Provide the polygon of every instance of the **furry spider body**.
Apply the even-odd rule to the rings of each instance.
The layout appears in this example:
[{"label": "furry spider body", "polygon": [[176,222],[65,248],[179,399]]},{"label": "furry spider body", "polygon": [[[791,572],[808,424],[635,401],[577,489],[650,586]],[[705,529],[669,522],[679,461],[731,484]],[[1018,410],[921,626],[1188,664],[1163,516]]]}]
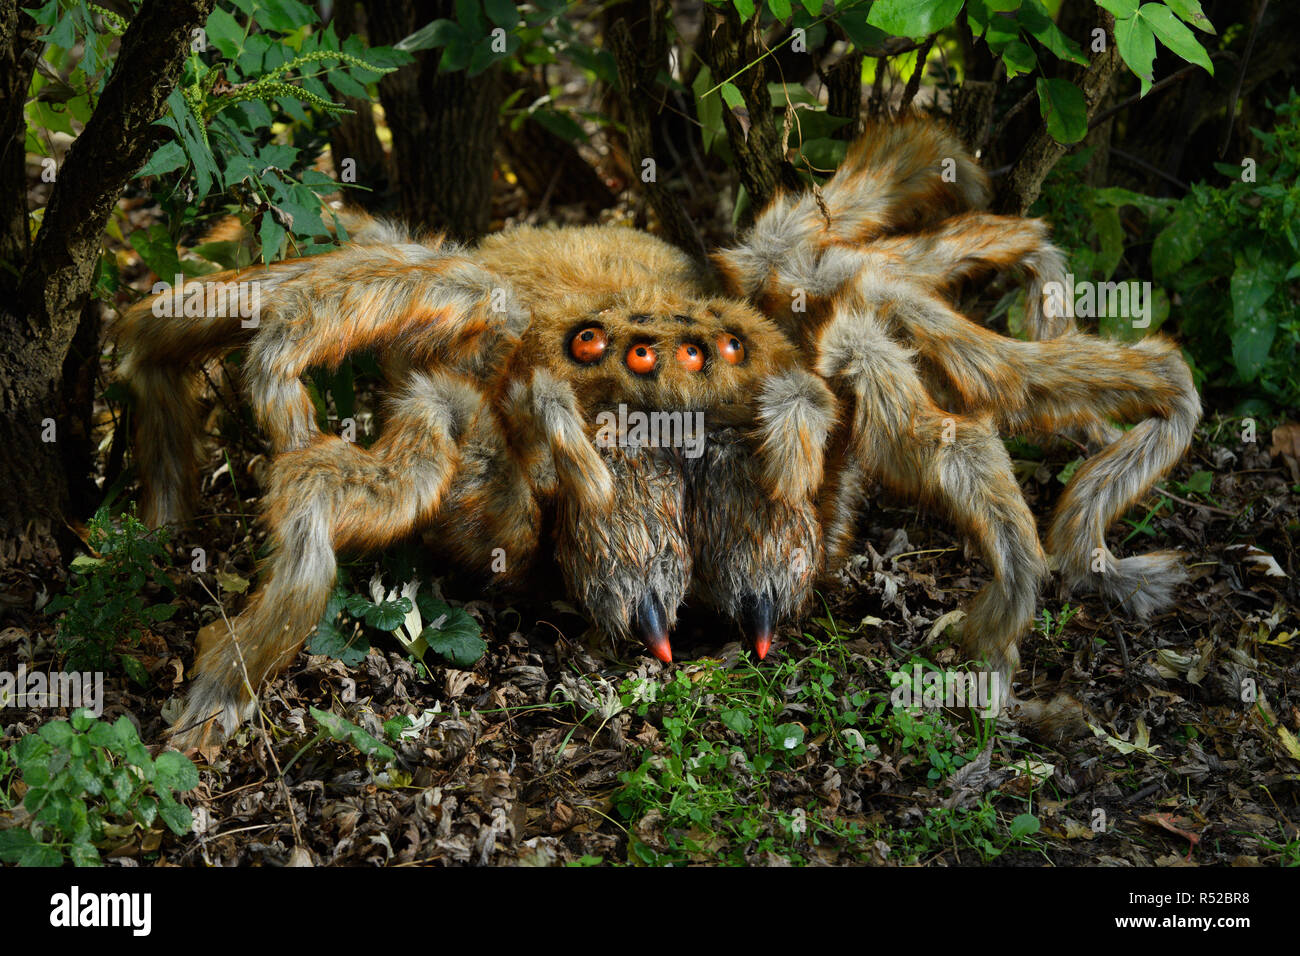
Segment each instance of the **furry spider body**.
[{"label": "furry spider body", "polygon": [[[975,213],[987,196],[984,176],[951,138],[933,125],[912,121],[870,129],[820,195],[779,197],[738,246],[715,255],[716,277],[706,277],[681,253],[649,235],[619,228],[513,229],[465,250],[369,221],[337,252],[195,281],[206,290],[229,280],[257,282],[263,307],[256,327],[217,314],[210,292],[203,317],[158,317],[148,300],[125,314],[117,329],[127,354],[122,371],[137,393],[137,451],[152,525],[185,519],[199,435],[193,367],[236,347],[245,347],[248,391],[275,453],[264,505],[273,551],[263,581],[226,639],[203,648],[177,742],[196,747],[245,718],[259,684],[284,668],[320,619],[334,582],[336,550],[372,550],[429,527],[462,565],[523,584],[539,554],[552,548],[571,597],[616,638],[638,636],[665,661],[678,609],[686,601],[709,605],[740,623],[762,657],[779,622],[800,615],[816,581],[849,544],[865,487],[874,480],[941,506],[977,543],[993,577],[968,608],[963,649],[1010,678],[1048,563],[998,431],[1082,427],[1115,439],[1076,473],[1052,523],[1047,543],[1070,586],[1099,588],[1141,614],[1167,603],[1180,571],[1172,554],[1116,559],[1105,547],[1105,527],[1182,455],[1200,411],[1190,376],[1173,343],[1155,337],[1127,346],[1078,334],[1044,294],[1063,267],[1040,222]],[[382,356],[393,390],[384,430],[369,450],[320,432],[301,375],[367,347]],[[1033,342],[1010,341],[954,313],[946,295],[968,275],[1016,269],[1028,279]],[[678,439],[697,423],[704,429],[691,444],[648,441],[636,429],[646,420],[669,420]],[[1140,423],[1121,435],[1108,429],[1111,417]]]}]

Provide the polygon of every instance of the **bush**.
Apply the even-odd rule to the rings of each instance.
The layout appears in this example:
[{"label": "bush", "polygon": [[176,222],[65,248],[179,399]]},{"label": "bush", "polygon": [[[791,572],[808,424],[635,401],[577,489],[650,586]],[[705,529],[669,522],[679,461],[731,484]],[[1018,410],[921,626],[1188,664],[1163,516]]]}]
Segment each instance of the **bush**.
[{"label": "bush", "polygon": [[165,529],[151,531],[130,512],[121,515],[120,522],[115,524],[104,507],[89,522],[88,543],[95,555],[81,555],[73,560],[67,593],[55,597],[45,608],[45,614],[63,614],[57,625],[58,642],[72,670],[104,670],[116,659],[135,682],[147,686],[149,676],[137,658],[118,651],[119,646],[137,647],[148,626],[170,619],[176,611],[176,604],[148,604],[142,591],[149,582],[170,591],[172,583],[158,570],[154,561],[167,561]]},{"label": "bush", "polygon": [[77,866],[100,866],[100,847],[120,844],[138,828],[150,828],[159,818],[178,836],[189,832],[193,821],[190,810],[175,799],[174,793],[192,790],[199,782],[197,769],[186,756],[170,750],[153,759],[140,741],[134,725],[124,716],[109,725],[78,709],[69,720],[54,720],[20,739],[0,762],[0,770],[11,760],[26,789],[22,804],[30,816],[28,825],[0,831],[0,861],[21,866],[57,866],[70,859]]}]

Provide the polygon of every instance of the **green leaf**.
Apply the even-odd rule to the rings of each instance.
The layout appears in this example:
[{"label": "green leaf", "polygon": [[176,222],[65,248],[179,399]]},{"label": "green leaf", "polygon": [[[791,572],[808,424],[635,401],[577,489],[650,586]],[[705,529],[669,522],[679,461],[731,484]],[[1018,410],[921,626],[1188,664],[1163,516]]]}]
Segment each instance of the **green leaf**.
[{"label": "green leaf", "polygon": [[732,109],[746,109],[746,104],[744,98],[740,90],[732,82],[724,82],[720,88],[720,93],[727,106]]},{"label": "green leaf", "polygon": [[143,797],[137,803],[135,809],[135,815],[138,821],[142,823],[146,826],[152,826],[153,823],[157,816],[159,805],[157,799],[150,797]]},{"label": "green leaf", "polygon": [[460,26],[450,19],[439,19],[433,21],[394,44],[393,48],[399,51],[412,52],[443,47],[454,40],[463,38],[463,32]]},{"label": "green leaf", "polygon": [[800,159],[805,160],[816,171],[824,173],[835,170],[843,160],[847,149],[848,143],[842,140],[828,138],[809,139],[801,145],[799,152]]},{"label": "green leaf", "polygon": [[365,613],[364,619],[368,625],[380,630],[391,631],[403,623],[405,617],[412,609],[410,598],[400,597],[391,601],[386,601],[378,605],[372,605]]},{"label": "green leaf", "polygon": [[82,763],[73,763],[70,767],[71,774],[79,787],[86,793],[92,796],[97,796],[102,792],[103,782],[92,770]]},{"label": "green leaf", "polygon": [[160,281],[173,284],[176,276],[183,273],[173,240],[166,226],[155,223],[144,230],[137,230],[131,233],[128,240],[144,262]]},{"label": "green leaf", "polygon": [[176,134],[194,167],[196,190],[196,199],[202,199],[210,191],[212,184],[218,180],[219,170],[200,123],[179,89],[172,92],[167,101],[169,112],[157,123],[172,129]]},{"label": "green leaf", "polygon": [[1214,476],[1211,472],[1200,470],[1191,475],[1184,485],[1187,491],[1205,496],[1209,494],[1211,490]]},{"label": "green leaf", "polygon": [[587,133],[578,122],[568,115],[546,107],[541,107],[530,114],[532,119],[550,132],[571,143],[584,142],[589,140]]},{"label": "green leaf", "polygon": [[24,854],[30,851],[39,844],[28,830],[18,827],[8,828],[0,831],[0,862],[12,864],[17,864]]},{"label": "green leaf", "polygon": [[1083,92],[1067,80],[1039,78],[1036,82],[1041,112],[1046,122],[1049,134],[1061,144],[1080,142],[1087,133],[1087,112]]},{"label": "green leaf", "polygon": [[747,21],[754,16],[756,9],[754,0],[733,0],[733,4],[742,21]]},{"label": "green leaf", "polygon": [[1037,0],[1029,0],[1017,11],[1017,21],[1029,33],[1060,59],[1086,66],[1088,61],[1077,43],[1062,32]]},{"label": "green leaf", "polygon": [[156,785],[170,790],[183,792],[191,790],[198,786],[199,780],[198,770],[190,759],[177,751],[164,751],[155,759]]},{"label": "green leaf", "polygon": [[91,743],[97,746],[104,747],[110,747],[115,741],[115,733],[111,725],[97,720],[90,729],[88,736]]},{"label": "green leaf", "polygon": [[1141,92],[1143,96],[1149,91],[1153,81],[1153,65],[1156,52],[1154,35],[1151,28],[1143,18],[1135,15],[1129,18],[1116,21],[1115,37],[1120,56],[1125,63],[1140,80]]},{"label": "green leaf", "polygon": [[889,36],[886,32],[867,23],[867,18],[863,14],[863,9],[859,8],[843,11],[839,18],[839,24],[858,50],[872,49],[880,46]]},{"label": "green leaf", "polygon": [[286,234],[285,229],[278,223],[269,211],[262,214],[261,222],[258,232],[263,261],[268,265],[280,257],[280,249]]},{"label": "green leaf", "polygon": [[1114,15],[1117,20],[1126,19],[1137,13],[1139,6],[1139,0],[1097,0],[1098,5]]},{"label": "green leaf", "polygon": [[805,734],[804,726],[796,723],[786,723],[775,727],[770,731],[772,744],[780,750],[791,751],[799,750],[804,742]]},{"label": "green leaf", "polygon": [[484,8],[488,18],[493,23],[508,30],[512,29],[519,24],[520,20],[518,8],[512,0],[484,0]]},{"label": "green leaf", "polygon": [[140,178],[159,175],[179,168],[187,163],[185,151],[177,141],[168,141],[158,148],[140,170],[135,174],[135,178]]},{"label": "green leaf", "polygon": [[1009,831],[1013,839],[1020,839],[1038,832],[1041,826],[1040,822],[1037,817],[1029,813],[1025,813],[1015,817],[1010,826]]},{"label": "green leaf", "polygon": [[1037,68],[1037,61],[1031,46],[1017,39],[1006,46],[1002,52],[1002,59],[1006,67],[1008,79],[1013,79],[1019,75],[1032,73]]},{"label": "green leaf", "polygon": [[174,604],[157,604],[144,609],[141,615],[147,620],[154,623],[170,620],[178,610],[178,606]]},{"label": "green leaf", "polygon": [[1170,8],[1160,3],[1147,3],[1142,5],[1137,16],[1147,22],[1162,44],[1185,60],[1203,67],[1213,75],[1213,65],[1206,51],[1201,45],[1190,28],[1177,18]]},{"label": "green leaf", "polygon": [[1204,13],[1198,0],[1165,0],[1166,4],[1184,21],[1205,32],[1212,34],[1216,33],[1215,29],[1209,19]]},{"label": "green leaf", "polygon": [[358,665],[370,651],[369,638],[357,627],[348,625],[346,631],[338,626],[337,619],[344,608],[348,596],[340,589],[336,589],[312,638],[309,648],[309,653],[326,655],[338,659],[350,667]]},{"label": "green leaf", "polygon": [[309,712],[332,739],[350,744],[367,756],[373,756],[385,762],[391,762],[396,758],[393,750],[355,724],[338,715],[312,707]]},{"label": "green leaf", "polygon": [[37,732],[40,736],[54,746],[67,747],[74,736],[74,731],[71,724],[65,720],[56,720],[47,723],[40,727]]},{"label": "green leaf", "polygon": [[1057,480],[1063,485],[1068,484],[1074,474],[1083,463],[1085,459],[1078,457],[1065,465],[1056,476]]},{"label": "green leaf", "polygon": [[1204,247],[1200,219],[1181,205],[1174,213],[1165,227],[1156,237],[1153,244],[1151,256],[1153,274],[1158,278],[1172,277],[1189,262],[1196,258]]},{"label": "green leaf", "polygon": [[420,636],[430,650],[445,658],[456,668],[469,668],[486,653],[487,645],[480,637],[481,629],[475,620],[461,608],[452,608],[443,615],[438,615],[423,631]]},{"label": "green leaf", "polygon": [[41,844],[36,844],[24,851],[18,860],[18,866],[26,868],[48,868],[60,866],[63,862],[62,855],[57,847]]},{"label": "green leaf", "polygon": [[173,833],[179,836],[184,836],[191,831],[193,824],[192,813],[188,807],[160,794],[158,814]]},{"label": "green leaf", "polygon": [[791,16],[792,10],[790,0],[768,0],[767,6],[777,21],[783,22]]},{"label": "green leaf", "polygon": [[138,658],[125,654],[119,654],[118,658],[121,665],[128,678],[138,686],[148,688],[152,683],[148,672],[144,665]]},{"label": "green leaf", "polygon": [[227,59],[235,60],[241,51],[246,31],[232,15],[220,7],[215,7],[209,17],[205,27],[207,38]]},{"label": "green leaf", "polygon": [[413,723],[412,718],[408,715],[400,714],[384,722],[383,727],[385,735],[390,739],[395,741],[399,741],[403,731],[411,727]]},{"label": "green leaf", "polygon": [[741,736],[746,736],[753,730],[753,721],[744,709],[723,709],[720,714],[720,719],[726,727]]},{"label": "green leaf", "polygon": [[1276,333],[1277,315],[1266,306],[1276,286],[1257,263],[1238,263],[1231,279],[1230,290],[1233,309],[1231,338],[1234,365],[1243,381],[1251,382],[1258,376],[1266,361]]},{"label": "green leaf", "polygon": [[366,596],[356,593],[348,594],[343,597],[343,605],[350,614],[355,617],[363,617],[369,610],[375,606]]},{"label": "green leaf", "polygon": [[295,31],[299,28],[317,22],[317,16],[313,10],[297,0],[258,0],[258,8],[255,19],[261,26],[274,30],[287,33]]},{"label": "green leaf", "polygon": [[1123,232],[1118,207],[1098,205],[1092,208],[1091,213],[1092,223],[1098,239],[1099,249],[1096,264],[1098,274],[1096,278],[1103,280],[1109,279],[1118,266],[1123,254]]},{"label": "green leaf", "polygon": [[88,842],[73,843],[69,848],[69,856],[74,866],[79,867],[102,867],[103,863],[98,850],[94,845]]},{"label": "green leaf", "polygon": [[1106,187],[1095,190],[1092,195],[1095,204],[1110,205],[1119,208],[1130,205],[1134,206],[1147,216],[1161,216],[1178,203],[1173,199],[1149,196],[1119,187]]},{"label": "green leaf", "polygon": [[895,36],[904,37],[922,37],[936,32],[952,24],[963,5],[964,0],[877,0],[872,4],[866,22]]}]

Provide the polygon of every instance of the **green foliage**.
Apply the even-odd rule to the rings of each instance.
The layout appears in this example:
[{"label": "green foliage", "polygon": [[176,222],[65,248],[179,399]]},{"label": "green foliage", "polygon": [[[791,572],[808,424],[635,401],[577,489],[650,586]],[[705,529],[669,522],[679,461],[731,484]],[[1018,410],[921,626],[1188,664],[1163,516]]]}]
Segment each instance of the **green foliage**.
[{"label": "green foliage", "polygon": [[478,624],[464,609],[453,607],[427,593],[419,594],[419,581],[413,580],[398,591],[386,593],[378,575],[370,581],[370,595],[351,592],[341,580],[311,641],[310,652],[337,657],[350,666],[359,663],[369,651],[370,643],[359,626],[363,623],[370,628],[391,633],[413,657],[423,663],[427,652],[432,651],[454,667],[471,668],[488,649]]},{"label": "green foliage", "polygon": [[153,757],[142,744],[133,725],[125,715],[110,725],[91,716],[87,710],[77,710],[69,720],[54,720],[18,740],[7,754],[27,789],[22,803],[30,818],[25,825],[0,831],[0,861],[21,866],[57,866],[69,860],[77,866],[100,866],[100,848],[124,843],[136,829],[152,827],[159,818],[176,835],[188,834],[192,824],[191,810],[176,800],[175,793],[193,790],[199,783],[198,771],[188,757],[170,750]]},{"label": "green foliage", "polygon": [[149,583],[170,591],[173,586],[156,565],[167,561],[165,528],[150,532],[135,516],[134,508],[114,522],[106,505],[88,523],[88,542],[95,555],[81,555],[73,560],[67,592],[52,599],[45,609],[45,614],[60,614],[56,629],[60,648],[67,656],[67,665],[74,670],[104,670],[116,659],[131,678],[141,685],[148,685],[148,674],[137,659],[118,650],[119,646],[138,647],[144,631],[154,624],[170,619],[177,609],[173,603],[149,604],[142,592]]},{"label": "green foliage", "polygon": [[813,749],[836,768],[856,768],[887,753],[891,766],[925,769],[920,785],[935,787],[980,753],[981,743],[964,740],[937,710],[892,708],[885,696],[862,689],[879,682],[879,672],[864,673],[862,658],[850,658],[830,618],[816,622],[825,640],[806,633],[800,658],[765,661],[761,669],[745,663],[730,669],[715,660],[677,671],[667,682],[626,680],[618,703],[661,727],[660,740],[643,751],[638,769],[623,774],[613,804],[630,825],[629,862],[659,865],[707,861],[740,864],[769,852],[793,863],[806,863],[820,845],[834,842],[854,853],[869,853],[875,839],[883,839],[908,859],[961,842],[977,848],[987,860],[1030,833],[1026,820],[1005,831],[988,804],[979,812],[934,810],[918,831],[873,829],[820,808],[814,800],[796,812],[773,811],[768,795],[784,778],[809,773]]},{"label": "green foliage", "polygon": [[[1300,96],[1293,94],[1276,108],[1276,124],[1271,131],[1253,130],[1263,147],[1261,156],[1245,158],[1240,165],[1218,164],[1227,181],[1195,184],[1182,199],[1155,198],[1119,188],[1088,188],[1078,181],[1091,156],[1087,149],[1063,160],[1051,174],[1031,214],[1047,216],[1054,224],[1054,239],[1066,253],[1076,282],[1104,283],[1127,273],[1121,282],[1134,283],[1149,276],[1152,283],[1151,324],[1143,330],[1115,316],[1100,316],[1100,333],[1131,342],[1162,327],[1175,300],[1181,338],[1202,384],[1239,394],[1241,414],[1266,412],[1300,406],[1300,314],[1293,291],[1300,276]],[[1120,213],[1127,207],[1141,212],[1146,224],[1137,235],[1127,234]],[[1010,323],[1014,329],[1023,307],[1012,306]]]},{"label": "green foliage", "polygon": [[1097,0],[1098,4],[1115,15],[1115,37],[1121,58],[1139,79],[1143,96],[1148,92],[1155,79],[1152,72],[1156,49],[1156,41],[1186,61],[1199,65],[1213,75],[1213,65],[1207,53],[1187,24],[1213,35],[1214,28],[1201,9],[1198,0],[1173,0],[1169,3],[1141,3],[1137,0]]},{"label": "green foliage", "polygon": [[355,724],[338,715],[312,707],[309,711],[322,730],[316,740],[327,737],[351,745],[368,757],[373,757],[385,763],[391,763],[395,758],[395,753],[391,748]]},{"label": "green foliage", "polygon": [[915,864],[938,852],[963,849],[974,852],[978,858],[972,862],[988,863],[1000,856],[1011,846],[1021,843],[1031,843],[1030,839],[1041,827],[1040,821],[1031,813],[1019,814],[1004,828],[989,797],[985,796],[975,807],[931,807],[915,826],[894,833],[894,847],[902,864]]},{"label": "green foliage", "polygon": [[794,815],[767,809],[763,796],[772,784],[772,772],[794,772],[807,750],[807,728],[799,722],[781,719],[782,703],[778,687],[793,676],[794,665],[786,663],[767,675],[750,666],[729,672],[715,662],[692,675],[681,669],[666,683],[625,681],[620,702],[644,717],[654,711],[662,728],[661,748],[647,749],[637,770],[619,775],[622,785],[614,800],[620,815],[634,824],[653,813],[662,818],[654,826],[662,834],[663,846],[653,846],[634,836],[629,843],[629,860],[656,865],[705,860],[743,864],[746,854],[776,852],[798,863],[804,859],[796,848],[807,826],[815,841],[824,825],[811,813],[797,823]]},{"label": "green foliage", "polygon": [[180,85],[168,99],[168,113],[160,122],[173,132],[174,139],[159,148],[140,175],[165,176],[155,192],[168,215],[171,232],[190,215],[187,208],[216,190],[238,199],[260,240],[264,262],[280,258],[287,238],[294,254],[309,254],[333,245],[322,217],[321,196],[335,191],[340,184],[310,167],[324,140],[327,115],[345,110],[335,100],[335,95],[372,99],[368,85],[409,59],[405,54],[383,48],[365,50],[359,37],[339,39],[331,26],[321,30],[315,10],[295,0],[238,0],[213,10],[205,27],[206,44],[198,43],[187,62]]},{"label": "green foliage", "polygon": [[1046,607],[1041,610],[1039,618],[1035,623],[1035,629],[1048,640],[1054,643],[1061,644],[1065,643],[1064,635],[1066,627],[1080,609],[1066,602],[1056,614]]},{"label": "green foliage", "polygon": [[1227,178],[1225,185],[1197,184],[1176,205],[1157,233],[1150,253],[1153,276],[1183,300],[1182,329],[1200,371],[1211,384],[1236,389],[1256,388],[1269,405],[1286,409],[1300,405],[1300,315],[1293,290],[1300,275],[1300,97],[1293,90],[1288,100],[1276,107],[1277,122],[1272,132],[1254,131],[1263,148],[1263,156],[1249,158],[1239,165],[1219,164],[1218,168]]},{"label": "green foliage", "polygon": [[[1062,32],[1042,0],[848,0],[824,5],[816,0],[797,5],[787,0],[769,0],[761,5],[752,0],[708,0],[713,6],[733,7],[743,22],[754,18],[788,25],[790,32],[777,46],[789,43],[800,30],[809,49],[820,43],[828,21],[838,26],[857,50],[880,50],[890,38],[920,38],[953,31],[964,9],[966,27],[1003,63],[1008,79],[1034,74],[1040,110],[1050,134],[1061,143],[1078,143],[1088,131],[1086,105],[1082,91],[1067,79],[1042,75],[1044,62],[1062,61],[1086,67],[1090,55],[1073,39]],[[1144,95],[1151,87],[1156,41],[1184,59],[1213,72],[1211,59],[1187,24],[1208,33],[1215,32],[1196,0],[1177,0],[1140,4],[1135,0],[1097,0],[1116,16],[1116,42],[1122,59],[1139,78]],[[732,76],[717,78],[697,74],[694,89],[697,113],[705,130],[706,148],[717,142],[723,102],[731,110],[744,109],[743,97],[732,81],[757,61]],[[904,65],[907,54],[899,58],[900,73],[925,68],[912,54],[910,64]],[[1089,37],[1089,53],[1100,53],[1100,39]]]},{"label": "green foliage", "polygon": [[1300,867],[1300,839],[1294,838],[1288,840],[1285,828],[1279,824],[1279,838],[1275,840],[1262,835],[1256,835],[1260,846],[1276,856],[1277,865],[1287,868]]}]

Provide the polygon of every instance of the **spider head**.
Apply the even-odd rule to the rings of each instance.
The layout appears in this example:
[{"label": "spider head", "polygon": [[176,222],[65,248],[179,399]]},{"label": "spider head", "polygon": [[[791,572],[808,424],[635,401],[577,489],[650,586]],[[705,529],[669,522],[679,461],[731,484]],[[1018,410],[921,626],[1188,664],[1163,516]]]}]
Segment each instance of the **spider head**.
[{"label": "spider head", "polygon": [[[795,347],[773,324],[749,306],[726,299],[697,299],[656,290],[626,292],[574,318],[572,313],[536,318],[518,353],[571,389],[573,407],[589,440],[577,451],[585,459],[569,468],[564,459],[576,443],[553,444],[557,478],[557,555],[571,595],[610,633],[640,637],[663,660],[670,655],[668,639],[679,606],[691,591],[742,624],[760,654],[765,653],[776,622],[801,608],[821,563],[821,536],[815,496],[821,482],[823,449],[834,418],[834,400],[822,380],[799,366]],[[597,496],[588,489],[597,484],[607,490]]]}]

